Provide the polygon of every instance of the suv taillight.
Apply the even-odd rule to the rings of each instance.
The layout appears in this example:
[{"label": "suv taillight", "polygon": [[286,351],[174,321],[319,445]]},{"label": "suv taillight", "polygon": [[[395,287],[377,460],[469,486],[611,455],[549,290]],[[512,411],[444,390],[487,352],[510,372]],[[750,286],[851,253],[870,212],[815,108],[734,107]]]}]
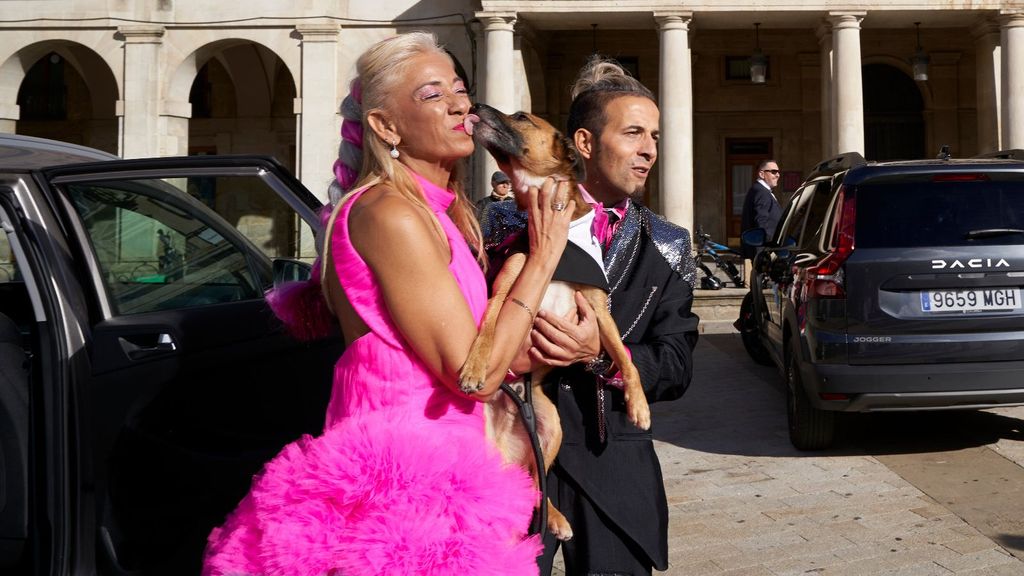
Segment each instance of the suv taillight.
[{"label": "suv taillight", "polygon": [[833,251],[825,257],[808,272],[809,281],[808,294],[815,297],[832,298],[845,298],[843,264],[855,250],[856,198],[851,195],[847,197],[845,189],[840,189],[837,202],[839,217],[834,230],[832,241]]}]

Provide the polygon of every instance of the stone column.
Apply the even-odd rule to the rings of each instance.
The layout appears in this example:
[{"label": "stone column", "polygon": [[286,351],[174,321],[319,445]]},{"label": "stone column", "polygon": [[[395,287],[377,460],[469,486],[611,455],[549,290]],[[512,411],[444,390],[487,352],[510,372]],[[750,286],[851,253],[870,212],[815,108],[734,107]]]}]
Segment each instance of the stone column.
[{"label": "stone column", "polygon": [[833,138],[837,154],[854,151],[864,155],[864,113],[862,87],[861,53],[859,31],[863,13],[830,13],[829,19],[832,24],[833,34],[833,72],[834,80],[832,88],[835,95],[835,121]]},{"label": "stone column", "polygon": [[935,157],[943,145],[949,145],[954,156],[964,156],[964,147],[962,143],[959,112],[962,108],[960,103],[959,76],[962,57],[958,51],[931,51],[929,67],[929,84],[932,96],[929,110],[925,110],[925,158]]},{"label": "stone column", "polygon": [[121,117],[120,123],[119,155],[126,158],[161,156],[159,123],[161,92],[161,67],[160,50],[165,30],[163,26],[151,25],[126,25],[118,28],[118,33],[124,41],[123,99],[117,103],[116,109]]},{"label": "stone column", "polygon": [[[515,75],[514,58],[514,28],[517,16],[513,13],[480,12],[475,15],[483,24],[485,50],[484,65],[484,81],[478,100],[507,114],[516,111],[515,89],[513,79]],[[480,169],[475,179],[476,185],[471,192],[472,198],[482,198],[490,193],[490,175],[499,168],[493,158],[484,149],[477,150]]]},{"label": "stone column", "polygon": [[660,35],[659,68],[660,139],[658,164],[660,173],[659,207],[664,216],[669,220],[692,231],[694,214],[693,173],[693,111],[691,58],[688,34],[692,14],[688,12],[654,12]]},{"label": "stone column", "polygon": [[166,100],[162,102],[160,117],[160,132],[162,136],[161,148],[164,154],[171,156],[183,156],[188,155],[189,122],[191,118],[191,103],[187,101],[183,102]]},{"label": "stone column", "polygon": [[1000,149],[1000,103],[1000,71],[1001,67],[1000,30],[997,24],[987,19],[978,23],[972,30],[976,56],[977,148],[978,153],[991,152]]},{"label": "stone column", "polygon": [[1001,148],[1006,149],[1015,149],[1024,148],[1024,14],[1019,13],[1006,15],[1001,21],[1002,37],[1002,48],[1001,52],[1002,72],[1001,90],[1002,102],[1002,137]]},{"label": "stone column", "polygon": [[[298,82],[299,92],[293,104],[297,125],[296,175],[315,196],[326,202],[328,198],[327,190],[333,177],[332,166],[337,157],[340,140],[340,100],[339,91],[348,87],[339,85],[337,67],[338,40],[340,28],[335,22],[305,22],[296,26],[296,33],[301,41],[301,62]],[[315,241],[308,227],[301,225],[297,251],[299,258],[310,260],[316,256]]]},{"label": "stone column", "polygon": [[17,122],[20,116],[20,109],[18,105],[14,103],[6,104],[0,102],[0,133],[8,133],[12,134],[16,133]]},{"label": "stone column", "polygon": [[332,167],[337,156],[340,136],[339,90],[343,88],[339,84],[337,74],[337,57],[339,26],[333,22],[311,23],[296,25],[296,31],[301,41],[301,65],[298,97],[295,104],[295,110],[298,116],[297,155],[297,176],[309,190],[322,200],[326,200],[328,187],[333,176]]},{"label": "stone column", "polygon": [[823,159],[832,157],[836,155],[833,126],[835,118],[833,83],[833,37],[831,28],[828,23],[823,23],[815,30],[819,40],[820,52],[820,68],[821,74],[820,79],[821,141],[821,150]]}]

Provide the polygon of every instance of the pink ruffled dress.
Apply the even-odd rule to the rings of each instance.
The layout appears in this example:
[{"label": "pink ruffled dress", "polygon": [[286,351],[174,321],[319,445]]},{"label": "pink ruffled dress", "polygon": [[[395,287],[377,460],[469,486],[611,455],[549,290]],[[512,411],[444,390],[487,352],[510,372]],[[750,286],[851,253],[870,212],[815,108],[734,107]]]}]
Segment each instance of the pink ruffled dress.
[{"label": "pink ruffled dress", "polygon": [[[210,534],[204,560],[203,575],[470,575],[536,575],[536,556],[542,551],[539,539],[526,535],[538,493],[524,470],[502,462],[498,452],[485,437],[483,405],[455,394],[437,379],[404,342],[390,317],[374,275],[350,243],[347,218],[358,193],[340,209],[330,246],[346,297],[371,331],[350,345],[335,365],[333,388],[324,434],[316,438],[307,436],[285,447],[254,479],[251,490],[227,520]],[[456,279],[478,324],[486,307],[487,289],[483,276],[465,240],[446,212],[455,195],[416,176],[426,199],[445,231],[452,253],[449,269]]]}]

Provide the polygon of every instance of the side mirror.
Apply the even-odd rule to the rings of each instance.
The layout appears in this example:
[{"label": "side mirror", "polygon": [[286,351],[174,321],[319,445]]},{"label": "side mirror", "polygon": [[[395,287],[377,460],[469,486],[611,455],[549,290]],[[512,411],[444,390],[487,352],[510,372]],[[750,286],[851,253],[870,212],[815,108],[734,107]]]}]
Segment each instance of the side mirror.
[{"label": "side mirror", "polygon": [[767,241],[767,232],[762,228],[752,228],[741,233],[741,240],[744,244],[755,247],[760,247],[765,245]]},{"label": "side mirror", "polygon": [[769,275],[774,281],[779,282],[788,276],[790,268],[790,263],[787,258],[777,258],[771,262],[769,273]]},{"label": "side mirror", "polygon": [[304,281],[310,279],[312,275],[312,265],[303,261],[291,258],[275,258],[273,261],[273,277],[275,286],[291,281]]}]

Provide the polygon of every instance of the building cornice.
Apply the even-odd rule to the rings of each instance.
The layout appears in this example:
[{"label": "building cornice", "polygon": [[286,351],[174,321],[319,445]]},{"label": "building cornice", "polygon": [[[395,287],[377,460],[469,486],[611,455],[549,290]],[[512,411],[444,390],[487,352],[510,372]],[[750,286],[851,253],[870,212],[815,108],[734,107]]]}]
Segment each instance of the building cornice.
[{"label": "building cornice", "polygon": [[162,43],[164,35],[166,31],[165,27],[157,25],[144,24],[142,25],[124,25],[117,28],[118,33],[125,42],[131,44],[157,44]]}]

